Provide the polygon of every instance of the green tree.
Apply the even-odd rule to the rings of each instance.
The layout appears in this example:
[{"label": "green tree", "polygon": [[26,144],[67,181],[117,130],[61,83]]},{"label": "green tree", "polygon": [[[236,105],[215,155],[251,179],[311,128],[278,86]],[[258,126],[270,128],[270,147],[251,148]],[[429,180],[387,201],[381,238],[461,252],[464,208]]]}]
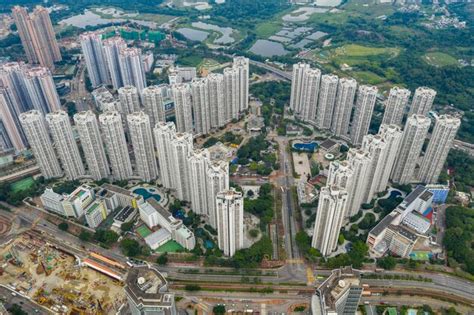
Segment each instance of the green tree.
[{"label": "green tree", "polygon": [[201,287],[199,285],[195,284],[188,284],[186,285],[185,286],[185,290],[188,291],[192,292],[195,291],[200,291],[201,289]]},{"label": "green tree", "polygon": [[127,232],[132,230],[134,223],[135,222],[131,221],[129,222],[125,222],[121,224],[121,231],[123,232]]},{"label": "green tree", "polygon": [[213,307],[213,313],[216,315],[222,315],[226,313],[226,309],[224,305],[222,304],[218,304]]},{"label": "green tree", "polygon": [[391,270],[395,268],[397,262],[395,258],[391,256],[387,256],[377,260],[377,266],[381,268],[383,268],[387,270]]},{"label": "green tree", "polygon": [[79,239],[83,241],[90,241],[92,238],[92,234],[87,231],[84,230],[83,229],[79,235]]},{"label": "green tree", "polygon": [[28,313],[24,311],[23,310],[21,306],[17,304],[13,304],[10,308],[8,308],[9,313],[13,315],[28,315]]},{"label": "green tree", "polygon": [[69,227],[69,226],[66,222],[62,222],[58,224],[58,228],[63,231],[67,231]]},{"label": "green tree", "polygon": [[167,253],[165,253],[161,255],[157,258],[156,262],[157,264],[162,266],[167,264],[168,262],[168,257]]},{"label": "green tree", "polygon": [[126,256],[133,257],[138,256],[141,252],[141,248],[139,244],[136,240],[130,239],[123,239],[120,243],[120,247],[122,251]]}]

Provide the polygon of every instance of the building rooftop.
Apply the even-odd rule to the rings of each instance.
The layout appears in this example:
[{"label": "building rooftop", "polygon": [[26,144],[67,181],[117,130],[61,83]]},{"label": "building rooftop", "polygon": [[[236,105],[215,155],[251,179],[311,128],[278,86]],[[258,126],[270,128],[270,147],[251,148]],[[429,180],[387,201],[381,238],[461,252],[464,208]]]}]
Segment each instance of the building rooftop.
[{"label": "building rooftop", "polygon": [[380,235],[393,221],[397,216],[399,214],[397,214],[393,212],[383,218],[370,232],[370,234],[372,234],[376,236]]},{"label": "building rooftop", "polygon": [[420,197],[425,190],[425,187],[419,185],[406,197],[402,203],[403,204],[407,207],[419,197]]},{"label": "building rooftop", "polygon": [[125,206],[114,218],[114,220],[121,222],[125,222],[129,216],[133,213],[134,213],[135,209],[134,208],[130,206]]},{"label": "building rooftop", "polygon": [[400,225],[396,226],[394,225],[390,225],[389,228],[390,229],[398,234],[411,241],[415,242],[417,239],[418,238],[416,234],[412,232],[408,229],[405,227]]},{"label": "building rooftop", "polygon": [[146,266],[147,267],[135,267],[130,269],[127,276],[126,281],[125,291],[127,295],[135,304],[150,307],[160,307],[165,308],[165,315],[171,314],[171,308],[174,307],[174,295],[168,292],[167,281],[157,269]]},{"label": "building rooftop", "polygon": [[158,230],[145,237],[144,239],[148,246],[150,246],[153,250],[155,246],[156,248],[155,244],[158,244],[169,238],[172,234],[170,232],[163,228],[162,228]]},{"label": "building rooftop", "polygon": [[[153,198],[149,198],[147,201],[151,207],[157,211],[161,216],[167,219],[172,215],[169,211],[164,208]],[[170,219],[169,221],[171,221]]]},{"label": "building rooftop", "polygon": [[100,201],[94,201],[86,210],[86,214],[89,215],[93,213],[100,205],[101,204]]}]

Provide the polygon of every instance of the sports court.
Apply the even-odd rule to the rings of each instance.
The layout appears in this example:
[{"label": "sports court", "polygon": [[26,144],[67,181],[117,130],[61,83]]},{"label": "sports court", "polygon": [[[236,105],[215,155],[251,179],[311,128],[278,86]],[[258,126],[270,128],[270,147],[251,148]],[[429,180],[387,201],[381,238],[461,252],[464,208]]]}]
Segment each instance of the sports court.
[{"label": "sports court", "polygon": [[136,232],[143,238],[144,238],[151,234],[152,232],[146,225],[142,225],[136,229]]},{"label": "sports court", "polygon": [[16,193],[17,192],[28,189],[35,184],[34,180],[32,177],[28,177],[23,179],[22,179],[11,184],[11,188],[12,192]]},{"label": "sports court", "polygon": [[409,255],[411,259],[419,261],[428,261],[431,257],[432,255],[433,254],[427,251],[415,251],[411,253]]},{"label": "sports court", "polygon": [[171,240],[154,250],[157,252],[176,252],[180,251],[184,249],[180,244],[173,240]]}]

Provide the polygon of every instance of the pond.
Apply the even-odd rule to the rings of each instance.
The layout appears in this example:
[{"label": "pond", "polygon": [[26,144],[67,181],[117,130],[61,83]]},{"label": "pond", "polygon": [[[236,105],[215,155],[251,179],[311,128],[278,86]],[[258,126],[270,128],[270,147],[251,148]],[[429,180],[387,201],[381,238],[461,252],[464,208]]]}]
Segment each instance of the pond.
[{"label": "pond", "polygon": [[330,7],[335,7],[341,4],[342,2],[342,0],[315,0],[314,4],[317,6]]},{"label": "pond", "polygon": [[192,25],[193,27],[205,30],[210,30],[215,31],[221,34],[221,36],[217,38],[213,41],[213,43],[218,44],[229,44],[234,42],[235,40],[231,36],[234,30],[235,29],[233,29],[229,27],[222,27],[215,25],[202,22],[193,22]]},{"label": "pond", "polygon": [[176,31],[181,34],[188,39],[194,41],[204,41],[209,35],[209,33],[205,31],[197,30],[189,28],[181,28]]},{"label": "pond", "polygon": [[402,193],[401,192],[396,190],[392,190],[390,193],[389,199],[390,198],[395,198],[402,195]]},{"label": "pond", "polygon": [[285,55],[289,53],[284,47],[281,43],[273,42],[273,41],[258,39],[250,49],[249,51],[257,55],[259,55],[264,57],[281,56]]},{"label": "pond", "polygon": [[103,25],[111,23],[121,23],[129,21],[145,26],[152,28],[156,28],[157,24],[153,22],[146,21],[134,19],[113,18],[109,19],[102,18],[100,15],[86,9],[83,14],[79,14],[59,21],[59,25],[71,25],[80,28],[85,28],[88,26],[94,26]]}]

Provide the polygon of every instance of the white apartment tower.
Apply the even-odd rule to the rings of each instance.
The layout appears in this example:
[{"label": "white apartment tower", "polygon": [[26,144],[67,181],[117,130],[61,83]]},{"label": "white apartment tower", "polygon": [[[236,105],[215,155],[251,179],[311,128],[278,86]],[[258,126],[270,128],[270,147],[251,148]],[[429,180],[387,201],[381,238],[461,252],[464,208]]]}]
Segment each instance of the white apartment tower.
[{"label": "white apartment tower", "polygon": [[63,174],[50,138],[48,132],[45,120],[42,114],[37,110],[32,110],[20,114],[19,119],[29,143],[39,167],[42,174],[46,179],[61,177]]},{"label": "white apartment tower", "polygon": [[357,83],[355,79],[349,78],[342,78],[339,80],[334,109],[333,117],[330,130],[334,134],[339,137],[347,138],[349,131],[349,127],[352,109],[357,89]]},{"label": "white apartment tower", "polygon": [[18,118],[19,113],[18,108],[15,101],[10,92],[9,88],[5,87],[0,87],[0,121],[2,121],[9,139],[12,145],[18,153],[19,152],[25,150],[27,146],[26,140]]},{"label": "white apartment tower", "polygon": [[230,121],[233,119],[237,119],[239,115],[240,106],[239,77],[239,70],[235,68],[225,68],[223,73],[224,79],[224,83],[225,95],[224,99],[225,101],[225,105],[226,121]]},{"label": "white apartment tower", "polygon": [[312,241],[312,247],[318,249],[323,256],[327,256],[337,248],[337,243],[340,231],[346,210],[348,199],[348,193],[337,186],[332,185],[321,188],[318,205],[317,213],[315,221],[314,231]]},{"label": "white apartment tower", "polygon": [[425,154],[422,161],[419,176],[420,181],[427,184],[432,184],[436,183],[445,163],[448,154],[461,123],[460,119],[449,115],[442,115],[436,118],[435,125]]},{"label": "white apartment tower", "polygon": [[237,70],[239,78],[239,111],[243,111],[247,110],[248,106],[249,92],[249,59],[245,57],[239,56],[233,58],[233,68]]},{"label": "white apartment tower", "polygon": [[128,85],[118,89],[118,94],[121,107],[121,114],[126,116],[127,115],[135,112],[140,111],[140,104],[139,93],[136,87]]},{"label": "white apartment tower", "polygon": [[360,209],[361,204],[365,202],[364,198],[365,196],[366,188],[369,184],[368,178],[372,161],[372,159],[369,153],[363,150],[351,148],[348,153],[348,157],[347,160],[353,172],[352,183],[352,190],[347,192],[349,193],[348,200],[348,204],[346,216],[351,217],[357,214]]},{"label": "white apartment tower", "polygon": [[85,175],[85,170],[77,144],[74,138],[73,132],[68,114],[65,111],[59,110],[46,115],[46,120],[48,123],[53,141],[66,176],[70,180],[75,180]]},{"label": "white apartment tower", "polygon": [[216,213],[217,221],[218,243],[219,248],[222,250],[225,256],[233,256],[237,250],[242,249],[244,245],[243,238],[244,234],[243,215],[243,198],[242,193],[238,192],[233,189],[221,191],[216,198]]},{"label": "white apartment tower", "polygon": [[127,118],[128,126],[135,159],[136,172],[141,180],[148,182],[158,178],[158,170],[155,153],[154,146],[153,136],[149,118],[144,112],[140,111],[128,115]]},{"label": "white apartment tower", "polygon": [[430,119],[421,115],[413,115],[408,118],[404,128],[403,135],[396,163],[391,175],[391,180],[396,183],[401,184],[406,184],[412,182],[414,176],[414,172],[426,137],[431,123]]},{"label": "white apartment tower", "polygon": [[165,121],[165,109],[164,104],[166,89],[168,89],[168,86],[164,84],[160,85],[156,85],[150,86],[144,89],[142,95],[143,106],[145,111],[148,115],[150,119],[151,126],[155,126],[156,123]]},{"label": "white apartment tower", "polygon": [[58,110],[61,108],[60,100],[52,77],[51,72],[47,68],[39,67],[35,67],[33,68],[27,68],[24,72],[24,83],[33,108],[42,112],[44,115],[50,112]]},{"label": "white apartment tower", "polygon": [[110,171],[100,130],[96,115],[91,110],[80,112],[74,115],[74,120],[86,161],[88,168],[88,174],[91,175],[94,180],[98,180],[109,177]]},{"label": "white apartment tower", "polygon": [[172,181],[175,180],[174,187],[176,190],[178,199],[182,200],[191,201],[190,179],[189,172],[189,166],[188,159],[190,155],[193,150],[193,139],[192,134],[188,133],[177,133],[171,144],[172,152],[171,161],[173,169]]},{"label": "white apartment tower", "polygon": [[390,90],[388,98],[385,102],[385,110],[383,118],[382,123],[386,125],[393,124],[397,125],[401,127],[403,118],[411,93],[408,89],[401,88],[397,87],[394,87]]},{"label": "white apartment tower", "polygon": [[301,109],[301,104],[303,92],[303,87],[304,75],[305,71],[310,69],[310,65],[305,63],[298,63],[293,65],[293,71],[291,85],[290,107],[295,113],[299,113]]},{"label": "white apartment tower", "polygon": [[415,91],[410,108],[409,117],[415,114],[420,115],[427,115],[431,109],[435,98],[437,93],[436,91],[430,88],[426,87],[418,87]]},{"label": "white apartment tower", "polygon": [[180,83],[172,85],[172,91],[175,107],[176,124],[176,128],[178,132],[186,132],[191,133],[193,132],[192,113],[192,92],[189,84],[185,83]]},{"label": "white apartment tower", "polygon": [[110,75],[112,85],[115,90],[117,90],[124,85],[120,68],[120,51],[128,47],[126,43],[121,37],[117,36],[103,40],[103,50],[107,68]]},{"label": "white apartment tower", "polygon": [[166,188],[170,189],[174,188],[174,182],[176,179],[174,174],[173,167],[175,160],[173,160],[172,148],[171,143],[175,140],[176,134],[175,123],[161,121],[156,123],[154,130],[155,141],[156,145],[156,150],[158,157],[158,161],[160,172],[160,177],[162,185]]},{"label": "white apartment tower", "polygon": [[192,97],[192,104],[194,120],[195,133],[204,135],[209,133],[211,126],[209,96],[209,86],[207,78],[194,78],[191,83]]},{"label": "white apartment tower", "polygon": [[121,116],[119,112],[115,111],[109,111],[99,115],[99,120],[107,154],[108,155],[112,171],[112,177],[116,180],[128,180],[133,174],[127,145]]},{"label": "white apartment tower", "polygon": [[208,215],[208,208],[207,175],[207,171],[210,157],[207,149],[195,149],[188,158],[189,166],[191,197],[192,208],[195,213],[204,215]]},{"label": "white apartment tower", "polygon": [[335,102],[339,78],[335,75],[321,75],[321,84],[319,94],[319,98],[315,122],[317,127],[321,129],[330,129],[333,116]]},{"label": "white apartment tower", "polygon": [[368,133],[369,128],[378,90],[376,86],[363,85],[359,86],[355,108],[354,118],[352,123],[351,130],[351,141],[353,145],[360,145],[364,136]]},{"label": "white apartment tower", "polygon": [[215,73],[210,73],[207,77],[209,88],[209,104],[210,124],[211,128],[217,128],[225,125],[226,121],[225,99],[224,90],[224,75]]},{"label": "white apartment tower", "polygon": [[101,85],[106,85],[110,84],[109,73],[107,67],[107,63],[104,57],[104,48],[102,42],[102,35],[98,32],[86,32],[81,34],[79,38],[82,50],[86,64],[87,70],[91,82],[91,86],[95,88]]},{"label": "white apartment tower", "polygon": [[138,48],[124,48],[119,51],[119,59],[120,71],[124,86],[131,85],[136,87],[140,95],[143,90],[146,86],[146,80],[144,66],[143,64],[141,50]]},{"label": "white apartment tower", "polygon": [[304,120],[314,122],[316,118],[318,98],[320,86],[321,76],[321,71],[318,69],[313,69],[309,68],[304,71],[303,76],[302,86],[301,97],[299,104],[299,108],[296,113]]},{"label": "white apartment tower", "polygon": [[389,177],[397,156],[400,143],[402,137],[402,133],[398,125],[393,124],[391,125],[381,125],[378,135],[367,135],[363,138],[362,149],[370,153],[372,160],[367,178],[367,184],[364,200],[365,203],[370,203],[375,194],[379,192],[385,191],[388,184]]},{"label": "white apartment tower", "polygon": [[209,163],[207,171],[207,185],[208,207],[207,213],[209,220],[210,225],[217,229],[216,206],[216,198],[218,193],[224,190],[229,190],[229,164],[225,161],[213,161]]}]

